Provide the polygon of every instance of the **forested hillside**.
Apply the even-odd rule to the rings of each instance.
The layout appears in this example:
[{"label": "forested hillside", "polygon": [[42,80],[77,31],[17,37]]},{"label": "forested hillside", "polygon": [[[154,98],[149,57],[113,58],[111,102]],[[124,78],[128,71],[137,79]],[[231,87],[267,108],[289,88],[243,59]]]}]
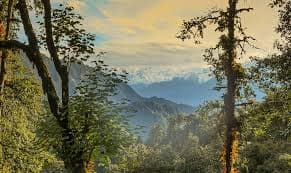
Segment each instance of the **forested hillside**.
[{"label": "forested hillside", "polygon": [[[291,0],[269,0],[253,2],[261,4],[257,9],[252,7],[252,3],[248,1],[239,0],[199,1],[163,1],[105,0],[100,1],[86,0],[1,0],[0,5],[0,173],[291,173],[291,2]],[[206,65],[212,76],[207,82],[200,83],[198,77],[183,78],[178,74],[172,80],[155,82],[151,84],[130,86],[129,75],[126,69],[139,68],[148,62],[157,63],[154,68],[163,68],[160,62],[174,62],[171,67],[176,73],[180,73],[180,64],[172,60],[178,57],[189,56],[190,49],[195,49],[195,57],[194,66],[190,62],[191,57],[183,59],[185,68]],[[272,28],[275,37],[265,34],[263,39],[259,33],[250,36],[245,24],[255,22],[249,13],[257,11],[262,15],[262,9],[268,9],[276,15],[277,23],[268,22],[264,24],[264,32]],[[174,38],[174,43],[163,37],[171,30],[167,27],[178,29],[170,33]],[[258,46],[261,42],[275,49],[267,52]],[[264,20],[257,18],[254,26],[258,29]],[[142,62],[133,67],[129,63],[138,60]],[[179,18],[180,26],[173,26]],[[256,95],[259,89],[263,98]],[[264,42],[265,36],[271,42]],[[168,75],[162,79],[172,79]],[[210,10],[203,13],[205,7]],[[201,64],[200,59],[204,60],[205,64]],[[110,55],[110,47],[114,53]],[[124,18],[128,13],[130,18]],[[219,6],[212,7],[212,3]]]},{"label": "forested hillside", "polygon": [[[164,123],[166,118],[170,116],[175,115],[182,113],[188,114],[194,111],[194,107],[188,105],[182,104],[176,104],[176,103],[162,98],[154,97],[147,98],[143,97],[136,93],[136,91],[129,86],[126,82],[119,84],[116,88],[116,95],[110,97],[110,100],[118,104],[124,103],[125,108],[124,113],[125,119],[127,115],[129,121],[133,127],[140,127],[136,135],[144,138],[148,138],[148,133],[151,127],[157,122]],[[74,95],[76,88],[81,81],[83,77],[87,74],[91,73],[94,69],[88,65],[86,65],[80,62],[81,63],[72,63],[70,68],[69,77],[69,87],[70,95]],[[43,56],[43,58],[47,66],[49,71],[52,75],[53,82],[57,86],[59,86],[57,92],[60,96],[61,92],[60,88],[61,82],[56,71],[53,66],[53,62],[48,59],[47,57]],[[21,54],[24,65],[30,68],[33,68],[33,64],[31,64],[25,55]],[[34,70],[36,78],[39,78],[36,71]]]}]

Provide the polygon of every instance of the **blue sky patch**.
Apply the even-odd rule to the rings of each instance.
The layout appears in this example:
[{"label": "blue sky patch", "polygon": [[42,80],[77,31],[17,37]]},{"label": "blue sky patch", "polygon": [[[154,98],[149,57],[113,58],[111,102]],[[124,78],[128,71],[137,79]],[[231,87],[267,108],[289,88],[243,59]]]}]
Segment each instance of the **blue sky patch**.
[{"label": "blue sky patch", "polygon": [[96,37],[95,38],[95,43],[94,41],[95,45],[96,46],[97,46],[101,45],[105,42],[111,39],[107,36],[99,33],[95,33]]}]

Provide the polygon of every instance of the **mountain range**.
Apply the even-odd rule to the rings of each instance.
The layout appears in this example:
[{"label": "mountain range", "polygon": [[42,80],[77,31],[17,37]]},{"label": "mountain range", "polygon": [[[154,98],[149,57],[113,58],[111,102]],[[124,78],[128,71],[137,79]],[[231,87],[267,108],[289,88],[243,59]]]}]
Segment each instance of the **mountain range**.
[{"label": "mountain range", "polygon": [[177,103],[190,105],[197,106],[202,103],[209,100],[218,99],[221,94],[213,89],[216,85],[216,80],[212,78],[206,81],[201,81],[195,72],[182,77],[176,77],[170,80],[166,81],[156,82],[149,84],[145,84],[141,83],[137,84],[133,84],[131,85],[137,93],[144,97],[152,97],[154,96],[164,98],[173,101]]},{"label": "mountain range", "polygon": [[[128,100],[128,109],[133,111],[125,114],[131,114],[130,123],[135,126],[142,126],[144,127],[141,132],[141,136],[145,137],[153,124],[161,122],[165,122],[168,116],[184,113],[188,114],[193,112],[196,107],[206,101],[212,100],[220,98],[222,94],[213,89],[216,85],[216,80],[213,78],[206,78],[210,72],[206,70],[202,70],[199,74],[196,72],[189,73],[164,81],[148,83],[150,82],[141,83],[143,82],[126,84],[127,83],[120,84],[117,88],[117,94],[112,99],[115,101]],[[73,94],[75,88],[83,75],[90,72],[91,67],[84,64],[73,63],[70,68],[69,79],[70,93]],[[51,76],[57,89],[58,94],[60,95],[61,82],[51,60],[45,56],[42,56],[49,70]],[[33,66],[29,61],[24,54],[22,54],[25,64],[33,70]],[[263,96],[262,92],[255,88],[258,98],[262,98]]]},{"label": "mountain range", "polygon": [[[165,120],[168,116],[175,115],[181,113],[190,113],[194,111],[194,107],[184,104],[178,104],[172,101],[154,96],[152,97],[144,97],[138,94],[132,87],[125,83],[122,83],[117,88],[117,95],[112,98],[114,100],[128,100],[127,106],[129,110],[133,110],[127,114],[131,114],[130,123],[135,126],[141,126],[145,127],[141,131],[141,136],[146,136],[152,125],[161,121]],[[83,64],[73,63],[70,68],[69,79],[70,92],[72,95],[75,87],[76,87],[82,76],[89,72],[90,72],[91,67]],[[44,56],[44,60],[48,68],[55,85],[57,89],[58,94],[61,95],[61,82],[59,77],[55,69],[52,61],[48,58]],[[22,54],[25,63],[29,68],[33,69],[33,66],[28,60],[24,54]]]}]

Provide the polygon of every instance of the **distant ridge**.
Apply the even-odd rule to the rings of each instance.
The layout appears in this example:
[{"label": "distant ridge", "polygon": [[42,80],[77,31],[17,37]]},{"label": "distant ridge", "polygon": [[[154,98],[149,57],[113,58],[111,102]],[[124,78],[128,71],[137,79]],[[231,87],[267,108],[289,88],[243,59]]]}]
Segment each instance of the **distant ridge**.
[{"label": "distant ridge", "polygon": [[222,94],[212,89],[216,86],[216,80],[212,78],[206,81],[200,81],[198,76],[194,72],[184,77],[177,77],[172,79],[168,81],[157,82],[150,84],[135,84],[131,85],[137,92],[139,94],[144,97],[151,97],[155,96],[167,99],[177,103],[185,104],[195,106],[197,106],[205,101],[217,99]]},{"label": "distant ridge", "polygon": [[[146,136],[149,130],[152,125],[159,122],[163,120],[168,116],[175,115],[181,113],[191,113],[195,109],[191,106],[183,104],[178,104],[172,101],[167,100],[162,98],[155,97],[147,98],[143,97],[136,92],[133,88],[128,85],[124,83],[119,85],[117,89],[117,95],[112,98],[115,102],[116,101],[128,100],[128,106],[131,110],[135,110],[131,114],[133,115],[130,121],[133,125],[144,126],[143,132],[144,130],[143,136]],[[82,76],[88,72],[91,68],[83,64],[75,63],[71,65],[70,72],[70,93],[72,94],[76,86],[80,80]],[[48,58],[44,56],[44,59],[52,78],[54,82],[57,87],[58,94],[60,94],[60,80],[54,67],[52,61]],[[33,69],[33,67],[24,54],[22,55],[24,58],[24,63],[29,67]]]}]

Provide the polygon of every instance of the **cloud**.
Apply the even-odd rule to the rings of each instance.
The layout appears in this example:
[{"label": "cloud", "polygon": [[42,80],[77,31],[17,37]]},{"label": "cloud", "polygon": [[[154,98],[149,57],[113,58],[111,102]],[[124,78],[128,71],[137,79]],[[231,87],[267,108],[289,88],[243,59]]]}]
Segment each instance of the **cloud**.
[{"label": "cloud", "polygon": [[79,11],[83,10],[86,6],[86,5],[84,1],[74,0],[69,0],[71,1],[67,1],[67,5],[70,6]]},{"label": "cloud", "polygon": [[[85,0],[81,1],[77,0],[64,0],[71,3],[85,18],[84,25],[89,31],[97,34],[97,45],[99,50],[104,50],[109,53],[104,60],[115,67],[124,68],[135,73],[139,71],[150,71],[145,69],[150,68],[154,73],[149,73],[154,76],[162,75],[167,76],[175,76],[174,74],[170,75],[167,71],[171,71],[177,75],[185,71],[189,71],[191,68],[196,69],[207,67],[206,63],[202,60],[203,49],[215,45],[219,35],[209,30],[208,30],[202,45],[194,45],[192,40],[182,42],[175,37],[180,28],[182,21],[190,19],[196,16],[202,15],[213,7],[218,8],[225,8],[226,0],[127,0]],[[255,43],[259,50],[251,49],[246,57],[250,55],[258,55],[262,56],[272,52],[272,43],[278,36],[273,32],[277,22],[277,16],[274,10],[268,7],[269,0],[245,0],[241,2],[240,6],[256,8],[253,12],[243,15],[242,18],[248,32],[258,40]],[[244,58],[242,62],[247,61]]]},{"label": "cloud", "polygon": [[178,66],[181,64],[196,64],[197,67],[202,66],[206,67],[202,59],[202,49],[196,48],[192,46],[186,46],[182,44],[174,44],[170,43],[166,44],[162,44],[153,42],[134,44],[129,44],[119,42],[121,43],[109,43],[100,50],[108,52],[106,56],[105,61],[111,65],[122,67],[138,66],[154,66],[173,65]]},{"label": "cloud", "polygon": [[[148,84],[156,82],[165,81],[167,81],[177,77],[181,77],[185,78],[194,74],[198,77],[199,81],[202,82],[206,81],[211,78],[210,77],[210,73],[208,69],[207,71],[207,68],[202,68],[200,65],[198,68],[196,64],[185,64],[180,66],[172,65],[150,66],[131,66],[125,69],[129,72],[129,76],[128,76],[130,85],[131,84],[136,84],[143,83]],[[122,67],[117,69],[122,70]]]}]

